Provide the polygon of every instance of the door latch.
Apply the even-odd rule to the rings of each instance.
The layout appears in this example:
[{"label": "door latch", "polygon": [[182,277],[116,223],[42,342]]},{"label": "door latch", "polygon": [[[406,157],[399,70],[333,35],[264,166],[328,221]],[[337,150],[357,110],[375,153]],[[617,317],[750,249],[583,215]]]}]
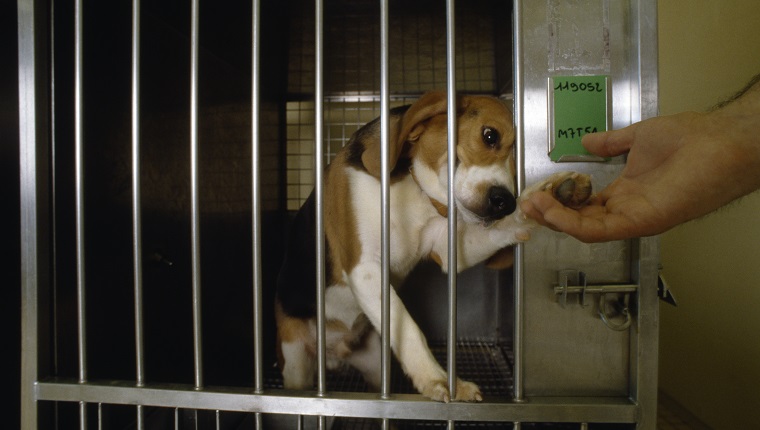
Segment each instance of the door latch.
[{"label": "door latch", "polygon": [[[603,323],[612,330],[623,331],[629,328],[632,322],[632,318],[630,310],[630,296],[638,291],[639,286],[634,284],[588,285],[585,272],[574,270],[560,270],[558,274],[558,285],[554,287],[554,291],[558,298],[558,302],[564,309],[567,305],[569,295],[574,295],[578,297],[579,304],[584,307],[589,306],[588,295],[598,294],[598,314]],[[607,295],[617,295],[618,300],[608,301]],[[622,316],[623,322],[615,322],[621,318]]]},{"label": "door latch", "polygon": [[675,297],[669,285],[661,274],[658,277],[658,295],[661,300],[675,307],[677,306],[677,302]]}]

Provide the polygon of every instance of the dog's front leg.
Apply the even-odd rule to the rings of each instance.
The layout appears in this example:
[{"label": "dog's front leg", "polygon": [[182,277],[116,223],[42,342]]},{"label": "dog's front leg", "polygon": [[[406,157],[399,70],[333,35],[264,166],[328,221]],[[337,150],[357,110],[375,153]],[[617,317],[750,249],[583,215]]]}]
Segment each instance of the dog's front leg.
[{"label": "dog's front leg", "polygon": [[[410,377],[416,389],[422,394],[434,400],[448,402],[452,399],[448,388],[447,373],[438,363],[429,348],[424,335],[410,315],[393,288],[390,290],[390,337],[391,347],[406,374]],[[380,282],[381,278],[380,265],[375,262],[365,262],[357,265],[348,276],[356,299],[364,312],[377,331],[381,331],[381,305]],[[482,396],[478,387],[470,382],[458,380],[455,400],[468,401],[482,401]]]},{"label": "dog's front leg", "polygon": [[[491,226],[467,223],[463,221],[457,222],[457,272],[460,272],[485,260],[501,249],[530,238],[530,231],[536,224],[530,221],[525,220],[520,213],[515,213]],[[442,217],[430,222],[426,227],[423,234],[423,246],[430,251],[431,258],[439,264],[444,272],[448,273],[448,221]]]},{"label": "dog's front leg", "polygon": [[[518,206],[515,212],[491,224],[471,223],[460,220],[457,224],[457,273],[483,261],[505,247],[529,240],[532,229],[539,225],[526,217]],[[551,191],[557,200],[570,207],[582,206],[591,197],[591,179],[589,175],[572,172],[559,172],[527,188],[519,198],[522,199],[537,191]],[[422,246],[430,251],[431,257],[439,263],[444,272],[448,272],[448,220],[440,217],[430,221],[423,232]]]}]

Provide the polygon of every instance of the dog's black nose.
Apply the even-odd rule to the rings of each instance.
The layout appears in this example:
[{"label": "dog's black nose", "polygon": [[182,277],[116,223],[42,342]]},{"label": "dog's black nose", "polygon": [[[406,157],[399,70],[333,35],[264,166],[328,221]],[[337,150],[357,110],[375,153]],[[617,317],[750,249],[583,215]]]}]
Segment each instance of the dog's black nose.
[{"label": "dog's black nose", "polygon": [[488,196],[488,212],[489,218],[496,219],[500,219],[514,212],[516,208],[516,198],[505,187],[494,186],[489,189]]}]

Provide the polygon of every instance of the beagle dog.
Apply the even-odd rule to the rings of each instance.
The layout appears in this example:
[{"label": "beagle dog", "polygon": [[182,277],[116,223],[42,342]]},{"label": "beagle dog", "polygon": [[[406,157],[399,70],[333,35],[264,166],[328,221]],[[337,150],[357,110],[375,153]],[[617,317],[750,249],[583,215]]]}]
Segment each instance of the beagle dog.
[{"label": "beagle dog", "polygon": [[[326,279],[325,306],[327,368],[332,369],[345,362],[358,369],[370,386],[380,387],[381,268],[380,151],[380,121],[376,119],[356,131],[325,171],[324,215],[326,260],[325,275]],[[392,285],[399,286],[406,275],[423,259],[434,259],[445,272],[448,268],[447,171],[447,98],[445,92],[432,92],[424,95],[412,105],[392,109],[390,113],[390,266]],[[471,267],[530,237],[530,230],[537,225],[520,213],[515,197],[515,177],[514,132],[510,110],[496,98],[484,96],[460,96],[457,102],[458,132],[454,192],[458,216],[457,229],[457,272]],[[295,217],[277,287],[276,308],[278,362],[286,389],[304,389],[313,387],[316,362],[316,317],[315,200],[313,192]],[[404,371],[421,394],[438,401],[480,401],[483,397],[477,385],[458,379],[454,400],[449,394],[446,372],[433,356],[422,333],[395,291],[391,288],[390,344]],[[591,195],[590,177],[575,173],[558,173],[524,192],[551,189],[559,200],[569,206],[581,206]]]}]

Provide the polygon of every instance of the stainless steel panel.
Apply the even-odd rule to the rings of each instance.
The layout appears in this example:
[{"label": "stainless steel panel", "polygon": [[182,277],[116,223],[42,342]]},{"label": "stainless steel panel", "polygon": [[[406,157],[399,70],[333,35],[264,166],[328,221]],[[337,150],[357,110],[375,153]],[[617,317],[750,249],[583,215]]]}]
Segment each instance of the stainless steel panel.
[{"label": "stainless steel panel", "polygon": [[[656,78],[656,54],[639,51],[642,39],[649,48],[655,35],[654,2],[593,0],[529,2],[522,0],[519,18],[521,53],[516,62],[520,65],[516,99],[523,156],[525,184],[529,185],[556,171],[573,170],[592,174],[594,189],[601,189],[617,176],[623,167],[624,160],[622,156],[605,163],[552,163],[547,156],[548,98],[546,81],[552,76],[573,75],[609,75],[612,83],[612,128],[619,128],[656,112],[656,102],[651,89],[642,89],[639,83]],[[611,331],[600,320],[594,307],[568,306],[562,309],[551,291],[557,280],[557,272],[566,269],[582,270],[588,274],[590,283],[628,283],[640,278],[639,270],[656,271],[649,265],[642,265],[638,240],[586,245],[565,235],[542,229],[523,248],[521,266],[524,301],[521,305],[524,313],[524,389],[527,396],[554,395],[583,395],[628,396],[632,391],[631,371],[635,368],[636,352],[656,344],[656,337],[641,338],[638,325],[625,332]],[[649,303],[645,311],[638,309],[640,324],[650,325],[652,320],[640,321],[642,311],[656,323],[656,306]],[[656,258],[656,247],[647,246],[646,262]],[[656,371],[656,365],[650,362],[647,369]]]},{"label": "stainless steel panel", "polygon": [[21,263],[21,379],[20,396],[21,412],[20,423],[25,428],[35,428],[50,421],[40,420],[41,413],[46,410],[38,403],[35,381],[50,368],[49,354],[50,350],[49,335],[45,318],[51,311],[48,295],[50,291],[49,243],[47,218],[49,189],[49,144],[48,107],[43,102],[48,96],[45,54],[47,32],[41,6],[33,0],[18,1],[19,97],[19,120]]}]

